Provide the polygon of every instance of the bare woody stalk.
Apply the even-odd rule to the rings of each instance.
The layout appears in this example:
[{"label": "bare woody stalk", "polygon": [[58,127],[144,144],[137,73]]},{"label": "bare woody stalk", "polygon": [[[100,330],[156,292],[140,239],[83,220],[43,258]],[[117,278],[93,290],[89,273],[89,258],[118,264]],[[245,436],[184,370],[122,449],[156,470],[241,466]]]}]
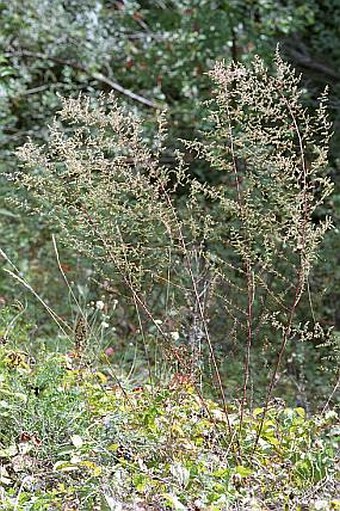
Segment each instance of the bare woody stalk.
[{"label": "bare woody stalk", "polygon": [[[251,265],[251,262],[247,256],[244,262],[246,276],[247,298],[247,310],[246,314],[247,332],[247,337],[246,350],[244,360],[244,369],[243,378],[242,399],[240,409],[239,435],[241,435],[244,417],[245,408],[247,403],[247,392],[250,375],[250,366],[251,352],[253,337],[253,307],[255,292],[254,281],[254,277]],[[240,173],[234,146],[234,136],[231,121],[231,114],[228,106],[226,107],[228,128],[230,143],[230,152],[232,160],[232,166],[237,196],[238,207],[241,214],[245,215],[244,203],[242,195]]]},{"label": "bare woody stalk", "polygon": [[172,214],[177,233],[184,256],[185,263],[185,267],[189,275],[196,303],[201,321],[203,326],[205,338],[207,343],[214,371],[217,381],[219,392],[221,399],[229,435],[232,439],[232,430],[229,418],[228,405],[226,399],[221,376],[211,338],[203,307],[195,276],[192,269],[192,263],[188,251],[181,223],[178,217],[178,214],[169,194],[162,181],[158,179],[158,185],[162,191],[162,195],[165,199],[169,209]]}]

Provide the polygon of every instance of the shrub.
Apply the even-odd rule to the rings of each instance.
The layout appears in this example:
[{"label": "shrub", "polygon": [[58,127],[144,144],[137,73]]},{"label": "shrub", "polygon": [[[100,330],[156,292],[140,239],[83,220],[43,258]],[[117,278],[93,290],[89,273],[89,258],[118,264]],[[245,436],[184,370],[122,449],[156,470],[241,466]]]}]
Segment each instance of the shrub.
[{"label": "shrub", "polygon": [[[207,105],[208,113],[200,139],[193,142],[183,141],[183,150],[173,154],[178,165],[171,167],[161,163],[166,150],[166,128],[163,114],[159,116],[158,136],[149,146],[144,138],[142,121],[119,105],[112,95],[102,96],[97,100],[82,96],[62,100],[62,108],[50,129],[50,139],[47,147],[38,147],[31,141],[18,151],[25,167],[11,177],[14,181],[27,189],[31,211],[43,215],[62,232],[63,242],[93,261],[109,287],[119,294],[119,298],[129,296],[135,307],[139,330],[148,353],[150,331],[164,354],[179,365],[181,370],[198,382],[209,364],[226,407],[226,400],[219,368],[219,356],[226,358],[236,346],[243,358],[243,382],[226,389],[238,397],[241,391],[242,410],[253,394],[258,372],[267,384],[265,404],[266,410],[278,379],[286,348],[301,341],[327,337],[313,317],[299,321],[297,314],[301,300],[308,287],[308,277],[317,257],[319,245],[331,224],[329,219],[315,221],[313,214],[331,192],[333,186],[325,174],[330,128],[326,113],[326,94],[322,96],[317,110],[311,114],[303,107],[299,78],[277,53],[272,74],[258,57],[250,65],[217,63],[210,74],[214,87],[214,97]],[[215,186],[200,182],[190,174],[187,163],[188,151],[197,162],[203,159],[215,170],[221,173],[221,185]],[[251,355],[254,346],[261,351],[260,368],[255,368]]]}]

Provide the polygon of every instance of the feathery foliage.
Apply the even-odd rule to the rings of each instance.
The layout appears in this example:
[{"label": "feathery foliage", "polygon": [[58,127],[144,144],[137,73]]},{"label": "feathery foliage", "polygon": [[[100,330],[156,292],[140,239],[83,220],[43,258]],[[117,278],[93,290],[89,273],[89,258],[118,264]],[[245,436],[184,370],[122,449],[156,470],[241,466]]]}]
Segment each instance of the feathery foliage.
[{"label": "feathery foliage", "polygon": [[[120,106],[111,94],[95,100],[80,95],[77,99],[62,99],[62,108],[51,128],[48,147],[38,147],[30,142],[20,149],[19,155],[26,165],[11,178],[28,190],[30,209],[50,219],[52,225],[61,230],[64,242],[91,259],[109,282],[123,295],[129,294],[136,308],[142,332],[148,332],[148,323],[154,327],[156,340],[194,379],[203,373],[203,362],[210,360],[222,397],[224,393],[219,370],[219,354],[225,356],[233,345],[241,346],[244,363],[242,391],[244,406],[251,393],[252,345],[263,346],[264,367],[272,367],[266,398],[266,408],[277,380],[287,344],[303,338],[305,330],[318,331],[321,338],[329,335],[306,321],[302,326],[296,319],[299,303],[307,288],[309,273],[316,259],[320,242],[331,225],[329,219],[315,221],[313,214],[332,191],[332,184],[325,175],[330,128],[325,107],[326,95],[321,96],[318,110],[311,115],[304,107],[298,78],[277,52],[273,73],[269,73],[261,59],[255,58],[251,65],[217,63],[210,73],[214,86],[214,96],[207,106],[209,112],[200,139],[193,142],[183,141],[184,150],[175,154],[177,167],[162,164],[162,156],[166,151],[166,128],[163,114],[159,116],[158,138],[149,146],[144,139],[142,121]],[[186,163],[188,150],[198,161],[203,159],[223,175],[219,186],[200,182],[191,176]]]}]

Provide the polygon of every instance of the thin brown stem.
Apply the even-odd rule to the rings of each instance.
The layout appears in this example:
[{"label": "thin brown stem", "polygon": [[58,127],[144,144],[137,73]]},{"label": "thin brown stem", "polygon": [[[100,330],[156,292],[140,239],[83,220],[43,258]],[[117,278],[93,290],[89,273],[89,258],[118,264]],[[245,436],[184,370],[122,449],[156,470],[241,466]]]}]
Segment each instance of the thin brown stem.
[{"label": "thin brown stem", "polygon": [[[247,293],[247,342],[244,363],[244,368],[242,392],[242,399],[240,413],[239,435],[241,433],[244,417],[244,413],[247,402],[247,392],[250,375],[250,367],[251,351],[253,340],[253,308],[255,289],[254,276],[251,263],[247,257],[245,261],[245,266]],[[231,124],[231,114],[228,106],[227,108],[228,126],[230,145],[230,151],[232,159],[234,178],[237,195],[237,200],[240,213],[244,212],[245,208],[241,187],[241,181],[239,173],[239,167],[236,155],[233,130]]]},{"label": "thin brown stem", "polygon": [[302,168],[302,174],[303,178],[302,182],[303,190],[303,214],[300,240],[301,246],[299,247],[300,255],[300,262],[295,293],[293,301],[286,326],[283,333],[282,340],[277,356],[276,363],[270,381],[265,400],[264,409],[254,445],[253,452],[256,450],[263,428],[264,423],[269,404],[275,385],[290,334],[297,307],[302,295],[306,280],[306,263],[305,259],[306,239],[306,231],[309,213],[308,209],[307,190],[307,177],[308,173],[307,164],[305,156],[302,136],[295,116],[287,100],[284,98],[288,110],[291,116],[296,132],[298,139]]},{"label": "thin brown stem", "polygon": [[211,338],[205,315],[203,306],[195,277],[192,268],[184,236],[182,230],[181,224],[179,220],[175,209],[167,191],[161,181],[160,184],[162,192],[171,211],[176,224],[177,229],[185,260],[188,273],[192,284],[194,295],[200,318],[202,322],[205,337],[209,351],[221,398],[227,426],[230,437],[232,434],[231,424],[229,418],[228,406],[223,388],[223,384]]},{"label": "thin brown stem", "polygon": [[329,407],[330,404],[334,396],[338,390],[340,385],[340,369],[338,369],[336,376],[336,380],[332,390],[323,408],[321,413],[324,414]]}]

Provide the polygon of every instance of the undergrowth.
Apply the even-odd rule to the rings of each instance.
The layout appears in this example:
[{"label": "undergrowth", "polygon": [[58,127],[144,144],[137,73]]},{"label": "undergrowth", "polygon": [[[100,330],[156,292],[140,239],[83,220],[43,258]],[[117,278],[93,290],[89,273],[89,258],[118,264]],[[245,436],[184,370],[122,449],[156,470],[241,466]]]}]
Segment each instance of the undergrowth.
[{"label": "undergrowth", "polygon": [[[213,401],[203,398],[186,379],[176,374],[165,384],[154,388],[148,385],[133,388],[127,381],[124,388],[101,367],[90,365],[75,352],[64,354],[42,353],[36,358],[7,344],[0,348],[1,381],[0,386],[0,454],[1,464],[0,481],[1,509],[22,511],[31,510],[108,510],[129,509],[152,510],[200,510],[211,511],[241,509],[294,509],[339,509],[340,503],[337,499],[336,458],[339,436],[337,413],[330,411],[323,415],[308,417],[302,408],[286,408],[283,403],[272,402],[261,427],[264,407],[245,412],[242,422],[237,406],[231,407],[229,417],[233,430],[240,431],[239,442],[244,455],[241,461],[232,451],[232,439],[226,429],[223,408]],[[254,441],[260,430],[258,449],[253,453]]]}]

